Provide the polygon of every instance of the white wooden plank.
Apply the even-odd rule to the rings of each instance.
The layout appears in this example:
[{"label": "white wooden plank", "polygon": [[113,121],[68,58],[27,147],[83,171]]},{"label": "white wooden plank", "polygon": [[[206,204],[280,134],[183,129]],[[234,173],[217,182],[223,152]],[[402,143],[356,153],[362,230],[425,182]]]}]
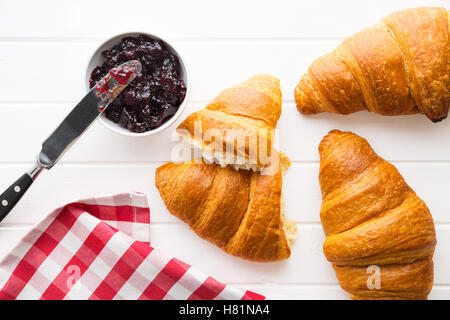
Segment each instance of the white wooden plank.
[{"label": "white wooden plank", "polygon": [[382,116],[367,112],[361,112],[346,116],[323,113],[315,116],[304,116],[299,114],[295,107],[289,109],[286,103],[278,125],[280,132],[280,142],[281,150],[286,150],[287,154],[295,161],[310,161],[319,159],[318,146],[324,135],[333,129],[353,132],[367,139],[376,152],[385,159],[392,161],[443,161],[448,159],[450,155],[450,149],[444,146],[450,145],[447,139],[450,132],[450,126],[447,120],[435,124],[422,115],[391,117]]},{"label": "white wooden plank", "polygon": [[[192,232],[185,226],[180,224],[179,226],[167,225],[155,225],[151,227],[152,237],[152,245],[171,255],[175,256],[226,282],[267,283],[327,284],[336,284],[337,282],[331,266],[325,258],[322,252],[322,245],[324,238],[323,232],[320,225],[310,225],[300,224],[298,237],[292,248],[292,256],[285,261],[270,263],[256,263],[247,261],[228,255],[213,245],[191,234]],[[437,233],[438,245],[434,256],[435,268],[435,284],[450,284],[450,277],[447,271],[450,266],[449,249],[446,245],[450,239],[450,229],[446,226],[437,226]],[[167,234],[177,235],[168,237]]]},{"label": "white wooden plank", "polygon": [[13,227],[6,227],[0,226],[0,241],[2,245],[0,247],[0,261],[8,253],[13,250],[15,246],[19,243],[20,239],[27,234],[31,227],[32,226],[27,226]]},{"label": "white wooden plank", "polygon": [[[67,166],[63,165],[54,167],[50,172],[43,172],[10,214],[5,218],[1,225],[9,225],[19,223],[35,223],[41,220],[54,209],[71,202],[90,197],[132,191],[148,192],[153,186],[153,180],[156,164],[149,165],[122,165],[104,166],[93,165],[88,167],[73,165]],[[8,165],[0,168],[0,177],[2,177],[0,188],[5,189],[30,167],[25,165]],[[175,221],[159,208],[161,204],[153,205],[155,196],[150,197],[152,219],[159,217],[166,221]]]},{"label": "white wooden plank", "polygon": [[[299,236],[293,246],[291,257],[285,261],[270,263],[261,263],[246,261],[227,254],[215,246],[194,235],[188,227],[180,223],[172,224],[158,224],[154,223],[151,227],[151,245],[167,255],[176,257],[196,267],[221,281],[228,283],[247,283],[261,285],[268,288],[268,292],[272,292],[273,285],[292,284],[314,287],[318,296],[325,285],[332,287],[338,284],[333,269],[322,253],[322,245],[324,238],[320,225],[299,225]],[[450,241],[450,228],[446,226],[438,226],[437,231],[438,245],[434,256],[435,272],[434,282],[438,292],[441,285],[450,285],[450,276],[447,271],[450,267],[449,248],[444,245]],[[4,256],[26,232],[27,228],[0,227],[0,239],[2,243],[0,250],[0,258]],[[290,292],[288,287],[286,294],[282,292],[274,298],[280,298],[289,299],[294,292]],[[441,298],[449,293],[447,287],[444,294],[438,293],[437,298]],[[337,292],[326,293],[341,298],[341,294]]]},{"label": "white wooden plank", "polygon": [[[139,191],[147,194],[150,202],[152,222],[173,222],[178,221],[169,214],[154,184],[154,173],[156,168],[163,163],[119,164],[102,165],[89,164],[83,165],[70,163],[56,166],[49,172],[44,172],[13,211],[2,223],[33,223],[40,220],[53,209],[70,202],[95,195],[110,194],[129,191]],[[305,164],[295,162],[286,175],[284,189],[287,216],[294,221],[305,223],[320,223],[319,215],[321,203],[321,194],[318,179],[318,163]],[[450,181],[450,164],[399,163],[397,166],[407,181],[427,204],[433,215],[435,223],[450,223],[450,216],[447,201],[448,188],[436,188],[436,181]],[[23,165],[0,165],[0,190],[5,189],[30,166]]]},{"label": "white wooden plank", "polygon": [[[287,171],[285,181],[284,190],[286,201],[286,212],[289,217],[299,222],[320,222],[319,214],[321,203],[321,193],[318,179],[319,163],[308,164],[294,163],[292,167]],[[407,182],[426,203],[430,209],[436,223],[450,223],[450,211],[448,205],[445,200],[448,194],[448,188],[435,188],[440,184],[444,185],[446,180],[450,178],[450,168],[448,164],[440,163],[431,164],[413,163],[394,163]]]},{"label": "white wooden plank", "polygon": [[56,101],[79,101],[85,92],[85,76],[89,59],[94,49],[95,43],[49,43],[37,44],[25,42],[0,42],[0,70],[7,76],[0,79],[0,84],[4,86],[0,96],[0,101],[43,101],[47,102]]},{"label": "white wooden plank", "polygon": [[272,283],[262,284],[242,284],[240,283],[235,285],[245,290],[249,290],[263,295],[270,300],[350,300],[347,293],[342,290],[338,284],[331,285],[327,284],[302,285],[294,284],[276,284]]},{"label": "white wooden plank", "polygon": [[125,31],[140,30],[166,36],[185,37],[340,37],[347,36],[376,21],[383,16],[397,10],[420,6],[449,6],[446,0],[395,0],[378,0],[360,1],[356,0],[328,1],[321,0],[311,1],[283,1],[257,0],[247,1],[231,0],[220,4],[206,0],[200,1],[146,1],[130,0],[125,4],[118,0],[91,1],[87,0],[67,2],[55,0],[27,1],[1,2],[0,9],[4,13],[0,23],[0,37],[71,37],[75,38],[86,37],[104,37],[109,34],[115,34]]},{"label": "white wooden plank", "polygon": [[[318,284],[312,285],[305,285],[273,284],[271,283],[258,285],[256,284],[242,284],[240,283],[235,285],[246,290],[250,290],[265,295],[267,299],[276,300],[350,300],[348,294],[337,285],[322,285]],[[429,296],[429,300],[448,300],[450,293],[450,286],[446,285],[435,285],[432,290]]]},{"label": "white wooden plank", "polygon": [[[277,41],[186,41],[180,40],[173,43],[182,56],[191,77],[191,101],[209,101],[220,91],[253,75],[261,73],[270,73],[280,78],[285,99],[294,100],[294,89],[304,71],[314,59],[336,47],[339,41],[335,40]],[[84,94],[87,63],[100,41],[78,42],[10,42],[0,42],[0,69],[7,77],[0,77],[0,85],[3,89],[0,93],[0,102],[20,102],[41,101],[45,102],[78,101]]]},{"label": "white wooden plank", "polygon": [[[294,102],[294,88],[312,61],[323,54],[332,50],[338,45],[339,41],[333,40],[269,41],[183,41],[179,40],[174,43],[184,60],[191,78],[191,88],[190,99],[195,102],[208,101],[223,89],[242,81],[255,74],[264,73],[272,74],[280,78],[284,101]],[[0,42],[0,69],[5,76],[0,78],[0,85],[3,89],[0,93],[0,102],[77,102],[86,93],[86,75],[87,63],[98,42]]]},{"label": "white wooden plank", "polygon": [[[318,146],[323,136],[333,129],[352,131],[366,138],[381,157],[393,161],[450,161],[450,148],[446,148],[450,143],[450,129],[449,120],[434,124],[422,115],[394,117],[385,117],[365,112],[344,116],[328,114],[313,116],[301,116],[293,105],[285,102],[283,112],[278,125],[279,135],[277,146],[288,154],[292,161],[319,161]],[[172,159],[179,141],[175,131],[176,126],[190,113],[203,107],[203,104],[191,103],[178,121],[169,129],[154,136],[139,138],[125,137],[112,132],[99,123],[94,124],[84,136],[79,140],[61,161],[67,161],[104,163],[121,161],[168,161]],[[74,104],[49,105],[45,104],[18,104],[0,104],[0,137],[15,137],[3,140],[2,148],[5,152],[0,153],[0,162],[32,161],[39,150],[42,142],[68,113]]]}]

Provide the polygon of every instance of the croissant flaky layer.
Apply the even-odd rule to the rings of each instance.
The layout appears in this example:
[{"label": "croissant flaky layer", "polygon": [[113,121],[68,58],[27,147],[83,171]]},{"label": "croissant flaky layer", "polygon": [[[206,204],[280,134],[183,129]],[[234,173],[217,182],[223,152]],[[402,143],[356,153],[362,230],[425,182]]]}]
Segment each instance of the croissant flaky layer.
[{"label": "croissant flaky layer", "polygon": [[[166,206],[171,213],[186,223],[201,237],[215,244],[228,253],[245,259],[257,261],[273,261],[285,259],[290,256],[290,250],[289,239],[295,232],[296,227],[284,219],[281,202],[282,192],[282,169],[272,175],[262,175],[256,172],[245,170],[236,170],[228,166],[224,167],[214,164],[195,164],[191,162],[177,164],[173,163],[167,163],[157,169],[155,183]],[[286,164],[287,160],[281,159],[282,164]]]},{"label": "croissant flaky layer", "polygon": [[304,114],[314,114],[322,112],[328,112],[340,114],[348,114],[363,110],[389,116],[422,113],[435,123],[447,117],[450,104],[450,57],[449,20],[448,11],[444,8],[414,8],[393,13],[377,23],[346,39],[332,52],[321,57],[314,61],[295,89],[295,97],[298,110]]},{"label": "croissant flaky layer", "polygon": [[[426,299],[433,285],[433,269],[432,258],[436,243],[435,229],[431,213],[425,204],[407,184],[394,166],[377,155],[366,140],[352,133],[332,130],[322,141],[319,148],[320,156],[320,170],[319,177],[322,193],[321,220],[326,237],[323,248],[326,257],[333,265],[342,288],[348,292],[353,299]],[[379,281],[379,287],[370,287],[371,280]]]},{"label": "croissant flaky layer", "polygon": [[177,128],[177,132],[192,142],[202,151],[205,158],[223,165],[229,164],[240,167],[258,170],[270,164],[274,131],[281,113],[281,92],[279,79],[269,75],[261,74],[252,77],[241,83],[223,91],[217,96],[203,109],[188,116]]}]

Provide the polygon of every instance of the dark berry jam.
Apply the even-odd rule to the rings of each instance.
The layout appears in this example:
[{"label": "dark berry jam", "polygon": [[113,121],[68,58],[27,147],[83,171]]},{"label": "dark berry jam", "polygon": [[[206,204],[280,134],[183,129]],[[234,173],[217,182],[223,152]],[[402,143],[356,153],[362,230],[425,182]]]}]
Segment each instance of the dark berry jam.
[{"label": "dark berry jam", "polygon": [[[144,35],[136,37],[124,37],[120,43],[102,52],[102,56],[107,60],[101,66],[97,66],[92,72],[89,80],[91,88],[113,68],[129,60],[138,60],[142,65],[142,73],[124,89],[122,93],[118,96],[104,112],[107,118],[133,132],[142,133],[159,127],[176,113],[186,94],[186,86],[181,77],[180,63],[177,57],[171,53],[163,42]],[[129,75],[122,71],[110,75],[120,83],[127,80]]]}]

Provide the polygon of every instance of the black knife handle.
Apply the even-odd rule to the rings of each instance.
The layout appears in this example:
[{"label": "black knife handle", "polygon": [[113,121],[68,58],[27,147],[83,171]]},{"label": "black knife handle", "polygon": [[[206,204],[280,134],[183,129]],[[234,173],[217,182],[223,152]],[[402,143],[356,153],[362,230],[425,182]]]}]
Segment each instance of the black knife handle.
[{"label": "black knife handle", "polygon": [[26,173],[23,175],[2,194],[0,196],[0,221],[2,221],[6,216],[14,207],[26,192],[33,182],[33,180],[28,173]]}]

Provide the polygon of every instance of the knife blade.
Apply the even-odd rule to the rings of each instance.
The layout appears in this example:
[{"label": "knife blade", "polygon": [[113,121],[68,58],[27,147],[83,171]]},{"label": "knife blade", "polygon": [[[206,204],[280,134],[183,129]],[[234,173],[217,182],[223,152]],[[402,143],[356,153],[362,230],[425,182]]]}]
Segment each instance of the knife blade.
[{"label": "knife blade", "polygon": [[142,67],[138,61],[132,60],[121,65],[113,69],[92,88],[89,92],[77,105],[69,114],[60,125],[49,137],[44,143],[38,158],[39,163],[46,169],[50,169],[73,143],[82,135],[104,110],[141,71]]},{"label": "knife blade", "polygon": [[50,170],[65,153],[91,125],[99,116],[136,77],[141,74],[142,67],[138,60],[131,60],[120,65],[110,70],[85,96],[75,107],[49,137],[43,143],[35,165],[27,172],[23,175],[0,196],[0,222],[10,212],[42,171],[44,169]]}]

